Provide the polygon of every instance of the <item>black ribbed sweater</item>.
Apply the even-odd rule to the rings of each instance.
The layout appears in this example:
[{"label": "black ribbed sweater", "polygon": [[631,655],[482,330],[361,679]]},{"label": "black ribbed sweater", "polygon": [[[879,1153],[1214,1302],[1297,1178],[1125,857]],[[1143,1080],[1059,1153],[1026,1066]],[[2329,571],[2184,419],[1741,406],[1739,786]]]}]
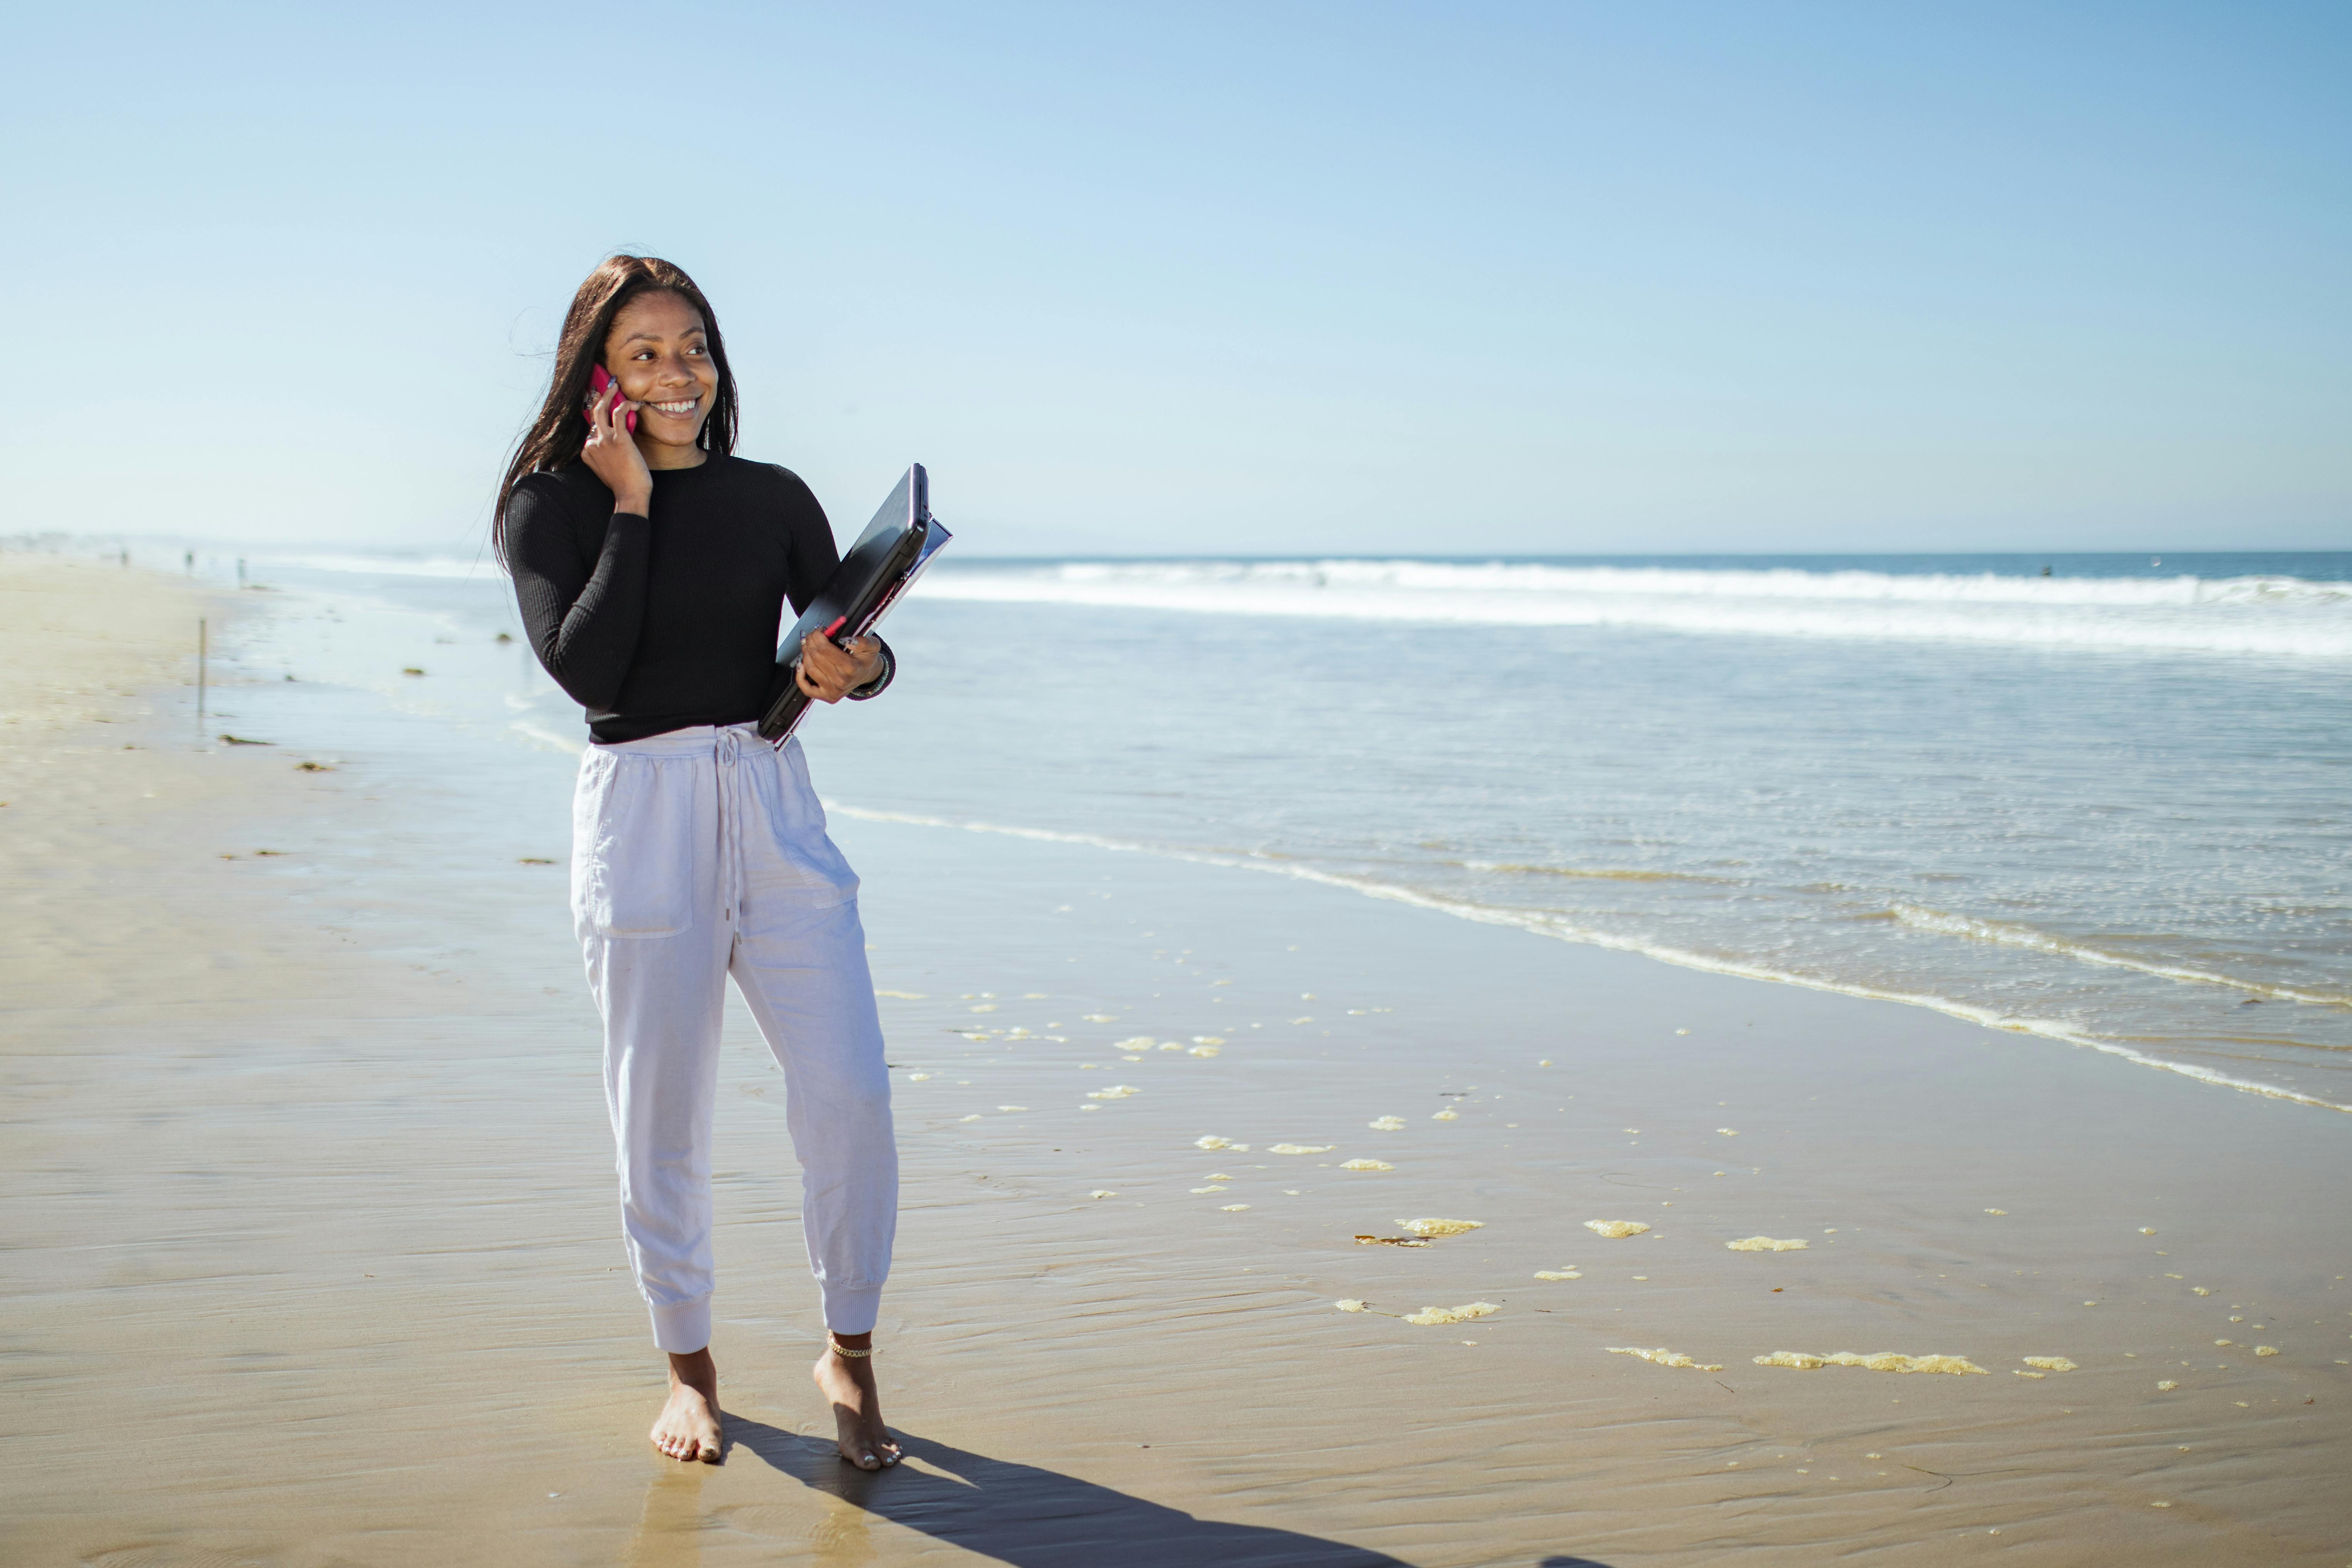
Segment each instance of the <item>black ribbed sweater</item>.
[{"label": "black ribbed sweater", "polygon": [[[787,468],[715,455],[695,468],[656,470],[649,518],[614,511],[613,492],[582,463],[522,479],[509,501],[505,552],[527,634],[544,668],[585,710],[593,738],[607,743],[639,739],[689,726],[755,721],[782,685],[773,657],[787,603],[795,616],[826,585],[840,562],[827,518],[807,486]],[[896,661],[886,658],[884,676],[865,697],[886,686]]]}]

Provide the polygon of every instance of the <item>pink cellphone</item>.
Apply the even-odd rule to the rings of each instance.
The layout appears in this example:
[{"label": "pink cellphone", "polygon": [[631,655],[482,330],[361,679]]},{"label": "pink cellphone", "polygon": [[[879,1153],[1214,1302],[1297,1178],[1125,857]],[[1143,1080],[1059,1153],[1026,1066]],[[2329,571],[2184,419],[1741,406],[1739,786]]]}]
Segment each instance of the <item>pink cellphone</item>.
[{"label": "pink cellphone", "polygon": [[[611,386],[612,397],[605,406],[609,408],[616,405],[625,399],[605,368],[600,363],[593,366],[591,381],[592,394],[603,394]],[[633,409],[625,416],[625,427],[632,435],[636,431],[638,420],[636,412]],[[584,410],[583,418],[593,424],[593,415]]]}]

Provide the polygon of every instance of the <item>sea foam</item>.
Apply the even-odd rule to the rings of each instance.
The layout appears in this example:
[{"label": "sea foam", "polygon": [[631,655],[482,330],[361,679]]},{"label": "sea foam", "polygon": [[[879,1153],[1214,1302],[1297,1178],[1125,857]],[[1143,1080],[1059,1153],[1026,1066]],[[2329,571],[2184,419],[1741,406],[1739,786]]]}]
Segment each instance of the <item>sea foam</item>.
[{"label": "sea foam", "polygon": [[1694,633],[2044,645],[2095,649],[2245,654],[2326,660],[2352,658],[2352,586],[2284,576],[2053,577],[1798,570],[1542,565],[1538,563],[1327,560],[1286,562],[1066,563],[1032,567],[981,567],[932,574],[918,591],[935,597],[1269,616],[1527,626],[1624,626]]}]

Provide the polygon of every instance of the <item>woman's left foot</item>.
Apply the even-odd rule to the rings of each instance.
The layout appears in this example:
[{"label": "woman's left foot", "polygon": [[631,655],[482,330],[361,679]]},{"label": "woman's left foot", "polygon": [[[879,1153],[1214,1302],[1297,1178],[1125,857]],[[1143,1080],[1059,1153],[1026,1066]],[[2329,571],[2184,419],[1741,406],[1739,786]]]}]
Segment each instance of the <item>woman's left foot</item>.
[{"label": "woman's left foot", "polygon": [[[881,1415],[879,1396],[870,1356],[847,1357],[838,1354],[829,1342],[812,1370],[814,1382],[830,1402],[836,1420],[838,1448],[842,1458],[863,1470],[873,1471],[897,1465],[902,1457],[898,1444],[889,1434]],[[865,1348],[871,1336],[840,1336],[852,1348]]]}]

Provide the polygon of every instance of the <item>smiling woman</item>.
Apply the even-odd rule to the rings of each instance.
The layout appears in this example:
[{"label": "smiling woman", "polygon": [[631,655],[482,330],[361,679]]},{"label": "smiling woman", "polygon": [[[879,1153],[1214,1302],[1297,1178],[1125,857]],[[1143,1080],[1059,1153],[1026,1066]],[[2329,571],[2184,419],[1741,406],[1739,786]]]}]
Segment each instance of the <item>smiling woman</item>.
[{"label": "smiling woman", "polygon": [[499,492],[494,538],[503,560],[509,543],[509,514],[518,484],[529,474],[556,470],[581,458],[593,426],[580,420],[595,371],[619,361],[622,395],[635,400],[654,390],[661,353],[633,321],[625,352],[611,343],[621,314],[634,305],[641,317],[652,306],[663,325],[676,329],[683,314],[691,313],[696,405],[684,416],[667,411],[657,431],[649,421],[646,433],[667,450],[658,468],[697,467],[709,453],[731,454],[738,432],[738,394],[715,316],[698,288],[683,270],[657,258],[618,256],[608,258],[583,282],[566,317],[557,353],[556,369],[541,408],[510,461]]},{"label": "smiling woman", "polygon": [[[594,270],[572,302],[545,402],[511,460],[499,495],[495,537],[535,651],[549,672],[585,709],[592,737],[575,789],[572,907],[592,993],[604,1020],[608,1104],[618,1148],[626,1250],[670,1370],[670,1393],[650,1436],[671,1458],[718,1463],[725,1450],[709,1335],[712,1289],[710,1134],[725,979],[732,974],[786,1077],[789,1128],[806,1174],[803,1228],[830,1336],[814,1375],[835,1412],[842,1458],[867,1470],[897,1463],[868,1357],[894,1238],[898,1173],[887,1071],[852,871],[829,838],[798,740],[772,749],[753,731],[782,678],[773,655],[785,605],[803,611],[840,564],[824,511],[791,470],[735,458],[736,394],[714,311],[685,272],[659,259],[616,255]],[[895,668],[879,638],[830,641],[815,633],[803,642],[797,679],[809,696],[829,702],[877,695]]]}]

